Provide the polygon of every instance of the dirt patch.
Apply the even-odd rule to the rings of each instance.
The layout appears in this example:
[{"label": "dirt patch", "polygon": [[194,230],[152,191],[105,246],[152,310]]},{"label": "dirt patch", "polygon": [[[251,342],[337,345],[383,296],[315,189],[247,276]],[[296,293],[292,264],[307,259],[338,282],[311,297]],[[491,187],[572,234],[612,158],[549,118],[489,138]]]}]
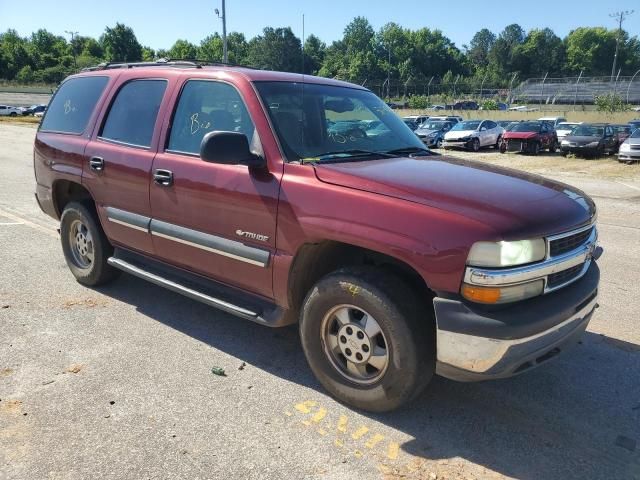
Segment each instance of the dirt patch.
[{"label": "dirt patch", "polygon": [[106,300],[84,299],[78,300],[68,300],[63,303],[63,308],[68,309],[79,307],[86,307],[90,308],[99,307],[106,307],[108,302]]},{"label": "dirt patch", "polygon": [[81,372],[84,368],[85,366],[82,364],[71,364],[66,370],[65,368],[65,373],[72,373],[76,374]]},{"label": "dirt patch", "polygon": [[22,401],[13,399],[15,400],[2,400],[0,403],[0,412],[7,414],[11,414],[16,415],[20,414],[22,409]]},{"label": "dirt patch", "polygon": [[12,375],[14,372],[14,370],[10,368],[5,368],[1,370],[0,371],[0,377],[6,377]]}]

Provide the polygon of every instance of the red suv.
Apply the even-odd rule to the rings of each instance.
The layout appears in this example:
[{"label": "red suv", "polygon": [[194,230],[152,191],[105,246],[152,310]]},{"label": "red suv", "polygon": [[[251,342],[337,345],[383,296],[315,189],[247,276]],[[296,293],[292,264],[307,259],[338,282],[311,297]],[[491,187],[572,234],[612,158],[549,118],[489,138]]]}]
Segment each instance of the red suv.
[{"label": "red suv", "polygon": [[546,149],[551,153],[555,152],[558,147],[558,142],[557,135],[553,126],[549,122],[543,121],[524,121],[511,124],[503,134],[499,149],[501,153],[510,152],[521,152],[530,153],[536,155],[542,150]]},{"label": "red suv", "polygon": [[[329,79],[241,68],[178,62],[168,63],[103,65],[65,79],[53,97],[36,136],[34,158],[38,202],[44,212],[60,221],[61,245],[70,270],[81,284],[95,286],[106,283],[124,271],[234,315],[274,328],[299,322],[302,345],[311,369],[330,393],[346,403],[371,411],[391,410],[416,397],[435,373],[462,381],[507,377],[532,369],[566,348],[583,333],[595,309],[599,277],[595,204],[585,194],[569,186],[522,173],[431,154],[396,114],[367,88]],[[335,124],[354,124],[352,129],[332,129]]]}]

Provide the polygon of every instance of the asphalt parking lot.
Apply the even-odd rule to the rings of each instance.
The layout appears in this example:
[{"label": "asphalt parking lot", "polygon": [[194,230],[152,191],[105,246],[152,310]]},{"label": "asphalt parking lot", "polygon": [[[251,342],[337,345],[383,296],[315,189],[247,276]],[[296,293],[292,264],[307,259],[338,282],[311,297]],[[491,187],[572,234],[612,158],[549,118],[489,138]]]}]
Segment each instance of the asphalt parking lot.
[{"label": "asphalt parking lot", "polygon": [[[602,273],[600,307],[580,345],[543,367],[513,379],[467,385],[437,378],[412,406],[390,414],[372,415],[352,410],[327,397],[307,367],[295,328],[272,330],[227,315],[127,275],[107,287],[88,289],[76,283],[64,263],[54,221],[43,215],[35,204],[31,149],[35,130],[32,126],[2,124],[0,128],[0,458],[0,479],[213,479],[496,479],[640,479],[640,177],[634,169],[600,175],[587,164],[563,172],[561,165],[546,163],[540,172],[576,186],[592,195],[599,207],[600,240],[606,251],[600,262]],[[211,374],[213,366],[226,368],[226,378]],[[506,155],[500,163],[531,161]],[[536,171],[535,161],[525,168]]]}]

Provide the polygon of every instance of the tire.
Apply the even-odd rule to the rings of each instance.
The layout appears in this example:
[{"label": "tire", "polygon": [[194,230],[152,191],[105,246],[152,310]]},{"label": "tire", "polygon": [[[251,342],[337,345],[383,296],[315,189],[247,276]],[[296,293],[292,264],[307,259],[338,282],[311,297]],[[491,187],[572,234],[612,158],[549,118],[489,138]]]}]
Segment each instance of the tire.
[{"label": "tire", "polygon": [[561,151],[561,156],[565,158],[569,157],[568,156],[568,152],[564,151]]},{"label": "tire", "polygon": [[540,144],[539,142],[535,142],[533,145],[533,148],[531,152],[534,155],[538,155],[540,151]]},{"label": "tire", "polygon": [[502,154],[506,153],[507,148],[505,144],[503,143],[502,142],[499,148],[499,152]]},{"label": "tire", "polygon": [[603,145],[599,145],[597,149],[595,154],[595,158],[601,158],[605,153],[605,146]]},{"label": "tire", "polygon": [[549,152],[551,153],[555,153],[557,149],[557,143],[554,141],[552,141],[549,147]]},{"label": "tire", "polygon": [[17,117],[17,113],[15,112],[11,112],[9,116],[12,117]]},{"label": "tire", "polygon": [[87,286],[97,286],[110,282],[119,275],[120,271],[107,264],[108,258],[113,255],[113,249],[102,229],[95,211],[84,204],[76,202],[70,202],[65,208],[62,215],[60,225],[60,234],[63,251],[67,265],[78,282]]},{"label": "tire", "polygon": [[[331,395],[349,405],[371,412],[383,412],[393,410],[414,399],[428,384],[435,372],[435,323],[429,306],[420,302],[415,292],[401,279],[383,270],[369,267],[354,267],[336,271],[322,278],[307,295],[301,312],[300,335],[304,352],[310,367],[316,377]],[[377,350],[379,361],[369,363],[361,354],[372,360]],[[347,362],[347,354],[355,361]],[[379,331],[374,336],[367,335]],[[348,370],[349,362],[353,368]]]},{"label": "tire", "polygon": [[501,145],[502,137],[500,136],[498,136],[496,143],[494,147],[496,149],[500,149]]},{"label": "tire", "polygon": [[474,138],[472,141],[471,148],[474,152],[478,152],[480,149],[480,142],[478,138]]},{"label": "tire", "polygon": [[435,148],[437,149],[441,149],[442,147],[443,142],[442,138],[439,138],[436,142]]}]

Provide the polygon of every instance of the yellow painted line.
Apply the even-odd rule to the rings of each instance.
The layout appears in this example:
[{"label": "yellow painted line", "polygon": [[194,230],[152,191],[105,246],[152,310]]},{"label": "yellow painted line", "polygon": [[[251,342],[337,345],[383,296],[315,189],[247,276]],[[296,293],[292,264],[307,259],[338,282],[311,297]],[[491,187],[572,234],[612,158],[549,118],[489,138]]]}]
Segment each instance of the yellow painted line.
[{"label": "yellow painted line", "polygon": [[50,236],[54,238],[58,238],[56,230],[52,228],[47,228],[43,226],[30,221],[24,218],[4,210],[0,208],[0,215],[8,218],[13,221],[21,223],[29,227],[37,230]]},{"label": "yellow painted line", "polygon": [[337,447],[342,447],[344,446],[344,442],[343,441],[339,439],[335,439],[334,444]]},{"label": "yellow painted line", "polygon": [[339,432],[346,433],[346,428],[348,420],[347,416],[341,415],[338,422],[337,428]]},{"label": "yellow painted line", "polygon": [[361,451],[357,450],[354,452],[354,456],[357,458],[361,458],[363,455],[363,453]]},{"label": "yellow painted line", "polygon": [[367,427],[363,426],[362,426],[352,434],[352,438],[355,440],[357,440],[364,436],[369,430]]},{"label": "yellow painted line", "polygon": [[393,460],[397,459],[399,452],[399,444],[394,442],[391,442],[388,447],[387,453],[387,457],[392,460]]},{"label": "yellow painted line", "polygon": [[314,401],[306,401],[297,404],[293,407],[298,411],[305,414],[309,414],[311,412],[311,408],[315,407],[318,404]]},{"label": "yellow painted line", "polygon": [[368,440],[365,444],[366,447],[371,449],[373,448],[385,438],[383,435],[376,433]]},{"label": "yellow painted line", "polygon": [[292,413],[288,411],[285,411],[284,413],[285,415],[290,417],[291,415],[292,417]]},{"label": "yellow painted line", "polygon": [[325,417],[327,414],[327,410],[324,408],[319,408],[319,410],[313,415],[312,420],[314,423],[318,423],[322,421]]},{"label": "yellow painted line", "polygon": [[311,422],[307,420],[300,422],[306,426],[311,426]]},{"label": "yellow painted line", "polygon": [[319,428],[318,431],[319,434],[323,436],[326,436],[327,435],[327,431],[321,428]]}]

